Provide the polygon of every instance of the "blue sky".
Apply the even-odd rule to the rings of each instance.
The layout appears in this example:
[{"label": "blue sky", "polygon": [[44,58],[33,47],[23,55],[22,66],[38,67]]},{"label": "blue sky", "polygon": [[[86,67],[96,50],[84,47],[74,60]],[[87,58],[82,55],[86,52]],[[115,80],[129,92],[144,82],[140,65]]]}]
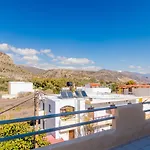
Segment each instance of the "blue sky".
[{"label": "blue sky", "polygon": [[16,0],[6,0],[0,2],[0,50],[10,55],[17,64],[24,64],[48,69],[51,68],[67,68],[93,70],[97,70],[101,68],[116,70],[121,70],[134,71],[144,73],[150,73],[150,62],[149,58],[150,52],[150,0],[128,0],[124,1],[118,0],[104,0],[106,1],[96,0],[91,1],[79,0],[74,1],[66,0],[57,0],[53,1],[49,0],[28,0],[24,1]]}]

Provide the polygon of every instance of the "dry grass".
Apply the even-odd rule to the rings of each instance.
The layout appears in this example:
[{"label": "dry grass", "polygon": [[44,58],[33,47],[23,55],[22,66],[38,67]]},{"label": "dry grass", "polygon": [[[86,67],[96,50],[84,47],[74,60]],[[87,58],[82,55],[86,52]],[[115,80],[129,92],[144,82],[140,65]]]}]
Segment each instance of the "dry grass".
[{"label": "dry grass", "polygon": [[[0,119],[19,118],[33,116],[34,114],[34,104],[33,95],[28,95],[21,98],[13,99],[0,99]],[[12,107],[25,101],[28,100],[29,98],[30,100],[24,103],[19,106],[5,112],[4,111],[10,108],[12,108]]]}]

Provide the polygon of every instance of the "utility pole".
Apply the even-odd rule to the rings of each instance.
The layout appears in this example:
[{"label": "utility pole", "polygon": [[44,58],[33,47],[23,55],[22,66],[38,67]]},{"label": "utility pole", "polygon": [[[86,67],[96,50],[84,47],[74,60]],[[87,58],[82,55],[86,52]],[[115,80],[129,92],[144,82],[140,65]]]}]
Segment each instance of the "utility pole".
[{"label": "utility pole", "polygon": [[[38,115],[39,107],[39,92],[37,91],[35,91],[34,96],[34,116],[38,116],[39,114]],[[34,125],[34,130],[37,131],[39,130],[39,126],[38,122],[39,124],[38,120],[35,120]],[[39,135],[35,135],[34,139],[35,147],[36,148],[38,148],[37,137]]]}]

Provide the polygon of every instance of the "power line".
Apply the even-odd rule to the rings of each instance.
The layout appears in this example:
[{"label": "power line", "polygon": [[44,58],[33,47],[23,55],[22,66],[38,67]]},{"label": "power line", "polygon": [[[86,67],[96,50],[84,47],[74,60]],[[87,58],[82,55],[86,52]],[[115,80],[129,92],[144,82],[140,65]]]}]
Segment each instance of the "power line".
[{"label": "power line", "polygon": [[1,112],[0,111],[0,115],[4,113],[17,107],[21,105],[34,98],[34,97],[31,98],[26,100],[16,105],[14,105],[14,106],[7,109]]}]

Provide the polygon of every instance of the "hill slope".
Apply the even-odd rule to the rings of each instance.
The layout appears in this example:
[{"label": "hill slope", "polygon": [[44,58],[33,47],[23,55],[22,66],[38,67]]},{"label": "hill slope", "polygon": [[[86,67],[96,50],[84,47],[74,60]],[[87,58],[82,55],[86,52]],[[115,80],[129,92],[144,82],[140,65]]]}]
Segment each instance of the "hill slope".
[{"label": "hill slope", "polygon": [[102,69],[104,70],[96,71],[88,71],[74,70],[58,69],[52,69],[44,72],[42,76],[48,78],[61,78],[61,77],[65,78],[69,78],[86,79],[90,79],[94,78],[98,80],[108,81],[115,82],[126,82],[130,80],[135,80],[137,82],[149,82],[150,80],[148,79],[144,76],[140,74],[139,75],[134,73],[128,72],[120,72],[108,70]]},{"label": "hill slope", "polygon": [[104,70],[96,71],[74,70],[60,69],[56,69],[46,70],[40,69],[33,67],[26,66],[22,65],[15,65],[13,61],[9,56],[5,54],[0,52],[0,76],[3,76],[8,78],[12,78],[18,80],[22,80],[31,79],[33,76],[45,78],[64,78],[83,79],[93,79],[105,81],[118,82],[126,82],[130,80],[134,80],[137,82],[142,82],[147,83],[145,82],[150,82],[150,78],[146,77],[146,75],[141,74],[137,73],[127,72],[120,72],[108,70],[102,69]]},{"label": "hill slope", "polygon": [[7,55],[1,52],[0,53],[0,76],[4,76],[5,77],[14,79],[19,80],[24,80],[29,79],[33,76],[32,75],[30,72],[26,71],[14,64],[13,60]]},{"label": "hill slope", "polygon": [[38,75],[43,73],[47,70],[37,68],[35,67],[28,66],[22,65],[17,65],[20,67],[24,70],[25,70],[32,73],[34,75]]}]

